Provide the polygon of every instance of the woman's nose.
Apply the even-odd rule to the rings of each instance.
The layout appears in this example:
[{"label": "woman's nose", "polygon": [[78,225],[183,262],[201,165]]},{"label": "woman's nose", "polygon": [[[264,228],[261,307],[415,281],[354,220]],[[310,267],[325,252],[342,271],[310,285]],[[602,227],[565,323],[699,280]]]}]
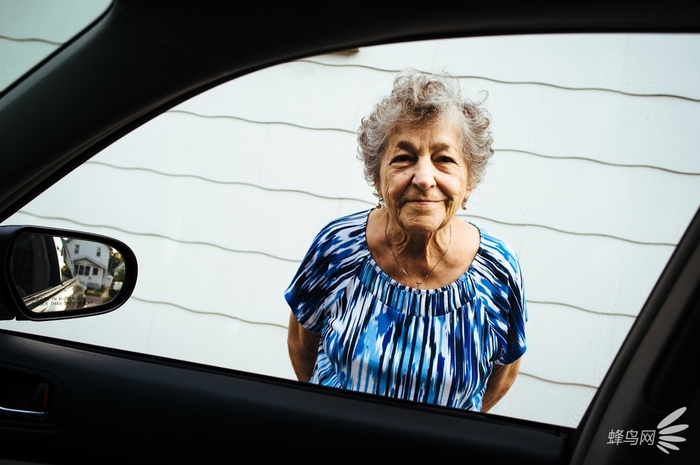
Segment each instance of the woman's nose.
[{"label": "woman's nose", "polygon": [[422,190],[427,190],[435,185],[435,168],[430,160],[420,160],[415,166],[415,170],[412,183]]}]

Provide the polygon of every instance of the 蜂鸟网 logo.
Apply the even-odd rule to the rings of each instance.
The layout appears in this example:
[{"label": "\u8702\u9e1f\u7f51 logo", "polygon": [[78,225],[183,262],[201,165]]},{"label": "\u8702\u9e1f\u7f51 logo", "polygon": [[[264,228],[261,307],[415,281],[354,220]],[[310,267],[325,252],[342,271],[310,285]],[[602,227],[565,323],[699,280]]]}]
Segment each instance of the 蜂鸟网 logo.
[{"label": "\u8702\u9e1f\u7f51 logo", "polygon": [[676,435],[690,427],[686,424],[672,424],[684,414],[687,408],[682,407],[669,414],[657,425],[655,429],[649,429],[637,430],[633,429],[627,430],[611,430],[608,434],[608,444],[612,445],[651,446],[655,445],[658,449],[667,454],[671,451],[676,451],[680,449],[677,444],[687,441],[684,437]]}]

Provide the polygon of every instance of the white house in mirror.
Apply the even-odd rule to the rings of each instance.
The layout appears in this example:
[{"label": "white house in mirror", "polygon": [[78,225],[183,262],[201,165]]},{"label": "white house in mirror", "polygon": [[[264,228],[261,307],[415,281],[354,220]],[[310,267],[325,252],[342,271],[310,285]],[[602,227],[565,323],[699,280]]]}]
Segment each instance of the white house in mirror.
[{"label": "white house in mirror", "polygon": [[80,281],[89,289],[111,288],[113,277],[109,272],[109,264],[110,250],[106,245],[99,243],[77,239],[67,239],[68,250],[75,265],[75,272]]}]

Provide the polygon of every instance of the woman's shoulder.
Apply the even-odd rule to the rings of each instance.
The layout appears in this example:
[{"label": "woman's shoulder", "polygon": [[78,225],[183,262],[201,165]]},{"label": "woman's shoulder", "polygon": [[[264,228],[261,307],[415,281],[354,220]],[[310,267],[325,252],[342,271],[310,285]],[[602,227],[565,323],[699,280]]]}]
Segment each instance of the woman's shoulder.
[{"label": "woman's shoulder", "polygon": [[366,228],[367,220],[370,210],[367,210],[354,213],[337,218],[327,223],[317,235],[317,241],[320,240],[326,241],[337,236],[338,239],[356,237],[364,233]]},{"label": "woman's shoulder", "polygon": [[316,251],[316,254],[323,256],[334,255],[346,255],[352,252],[356,252],[366,247],[365,231],[369,211],[363,211],[339,217],[326,224],[317,235],[313,242],[311,249]]},{"label": "woman's shoulder", "polygon": [[492,263],[502,265],[506,265],[514,272],[519,273],[520,267],[518,256],[513,248],[502,238],[478,226],[474,225],[479,230],[480,236],[480,249],[477,255]]}]

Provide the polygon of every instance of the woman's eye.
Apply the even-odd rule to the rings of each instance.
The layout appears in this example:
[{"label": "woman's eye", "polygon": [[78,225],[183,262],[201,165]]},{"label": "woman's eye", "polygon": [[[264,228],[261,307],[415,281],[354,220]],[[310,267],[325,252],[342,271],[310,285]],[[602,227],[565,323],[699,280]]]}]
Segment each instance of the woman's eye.
[{"label": "woman's eye", "polygon": [[411,160],[411,159],[410,155],[404,154],[400,155],[395,156],[392,160],[392,163],[398,163],[407,162]]}]

